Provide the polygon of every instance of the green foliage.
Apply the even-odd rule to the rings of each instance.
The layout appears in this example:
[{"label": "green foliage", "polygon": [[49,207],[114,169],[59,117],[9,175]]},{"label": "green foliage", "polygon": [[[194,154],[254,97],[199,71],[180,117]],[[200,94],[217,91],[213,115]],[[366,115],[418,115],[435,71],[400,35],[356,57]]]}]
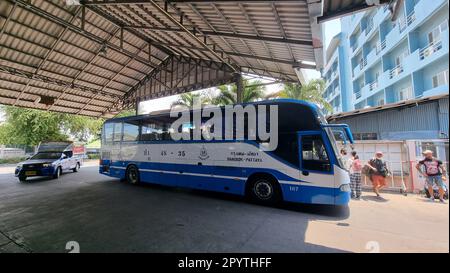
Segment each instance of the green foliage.
[{"label": "green foliage", "polygon": [[26,160],[26,157],[18,157],[14,158],[10,158],[4,159],[0,159],[0,164],[15,164]]},{"label": "green foliage", "polygon": [[87,157],[88,155],[88,159],[93,159],[91,160],[96,159],[100,159],[100,154],[88,154]]},{"label": "green foliage", "polygon": [[[255,80],[251,81],[246,79],[243,79],[242,103],[253,102],[264,98],[265,87],[260,80]],[[221,105],[228,105],[237,103],[237,87],[234,83],[233,85],[222,85],[217,88],[221,91],[219,95],[213,99],[212,104]]]},{"label": "green foliage", "polygon": [[103,120],[67,114],[58,113],[46,111],[8,106],[4,106],[0,108],[4,112],[5,118],[5,122],[0,127],[0,143],[5,144],[13,144],[36,145],[43,141],[51,140],[54,141],[61,141],[70,139],[84,142],[100,133]]},{"label": "green foliage", "polygon": [[188,93],[180,94],[178,100],[172,103],[171,107],[180,106],[184,106],[190,108],[192,108],[195,100],[199,100],[200,104],[203,105],[209,103],[209,99],[208,101],[207,96],[205,93],[192,92]]},{"label": "green foliage", "polygon": [[113,117],[115,118],[126,117],[130,116],[134,116],[136,115],[136,111],[133,109],[129,109],[125,110],[122,110],[120,113]]},{"label": "green foliage", "polygon": [[278,96],[282,98],[288,98],[307,101],[315,103],[329,111],[331,111],[331,106],[322,96],[324,91],[325,83],[322,79],[317,79],[309,82],[303,86],[298,84],[290,83],[285,84],[283,91],[279,92]]}]

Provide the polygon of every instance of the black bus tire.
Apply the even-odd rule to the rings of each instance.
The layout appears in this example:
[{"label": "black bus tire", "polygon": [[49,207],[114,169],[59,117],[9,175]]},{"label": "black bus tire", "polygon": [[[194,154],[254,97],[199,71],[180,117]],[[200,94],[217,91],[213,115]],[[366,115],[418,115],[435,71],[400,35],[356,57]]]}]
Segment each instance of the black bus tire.
[{"label": "black bus tire", "polygon": [[136,185],[140,183],[140,176],[138,168],[134,165],[129,165],[126,170],[125,177],[127,182],[130,184]]},{"label": "black bus tire", "polygon": [[270,205],[274,205],[279,203],[282,201],[281,190],[280,186],[277,180],[273,176],[269,175],[265,175],[257,175],[250,177],[247,183],[246,188],[246,196],[250,198],[251,201],[259,204]]}]

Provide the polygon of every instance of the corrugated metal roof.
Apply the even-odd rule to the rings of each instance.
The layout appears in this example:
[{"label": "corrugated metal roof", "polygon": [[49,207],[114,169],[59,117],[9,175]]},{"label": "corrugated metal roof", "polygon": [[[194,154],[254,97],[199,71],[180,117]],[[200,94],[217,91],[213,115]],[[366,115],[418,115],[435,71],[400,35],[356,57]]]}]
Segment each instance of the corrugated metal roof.
[{"label": "corrugated metal roof", "polygon": [[[331,121],[333,120],[340,119],[346,117],[350,117],[359,116],[360,119],[362,115],[379,111],[398,108],[398,109],[412,106],[418,104],[422,104],[427,102],[445,99],[448,101],[449,94],[445,94],[443,95],[439,95],[427,97],[412,99],[395,103],[386,104],[381,106],[369,107],[352,111],[334,114],[327,117],[327,120]],[[448,103],[447,107],[441,106],[442,111],[448,113]]]},{"label": "corrugated metal roof", "polygon": [[[82,5],[68,5],[63,0],[1,0],[0,5],[0,103],[91,116],[107,116],[123,107],[126,98],[141,99],[149,97],[153,98],[192,90],[197,87],[209,85],[194,84],[188,80],[189,88],[182,87],[171,90],[160,86],[171,87],[166,73],[155,73],[155,68],[179,76],[168,68],[161,66],[169,58],[176,57],[176,61],[189,63],[207,61],[228,66],[223,72],[238,71],[289,81],[299,81],[294,67],[313,67],[321,45],[317,25],[310,15],[317,16],[317,7],[321,2],[300,0],[242,1],[150,0],[144,1],[134,0],[80,0]],[[146,88],[152,92],[155,82],[145,84],[149,75],[158,75],[156,90],[160,92],[150,94],[137,88]],[[217,82],[232,78],[227,76],[212,79]],[[189,57],[186,61],[178,57]],[[135,97],[140,93],[144,97]]]}]

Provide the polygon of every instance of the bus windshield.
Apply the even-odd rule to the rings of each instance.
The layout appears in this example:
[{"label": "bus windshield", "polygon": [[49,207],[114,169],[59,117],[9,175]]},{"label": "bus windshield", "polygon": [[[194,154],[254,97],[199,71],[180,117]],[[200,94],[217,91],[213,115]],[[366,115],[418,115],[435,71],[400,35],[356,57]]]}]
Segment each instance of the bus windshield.
[{"label": "bus windshield", "polygon": [[337,141],[336,139],[333,131],[332,128],[328,127],[324,129],[330,141],[333,151],[336,156],[337,160],[337,163],[340,168],[344,168],[344,163],[338,147],[337,145]]}]

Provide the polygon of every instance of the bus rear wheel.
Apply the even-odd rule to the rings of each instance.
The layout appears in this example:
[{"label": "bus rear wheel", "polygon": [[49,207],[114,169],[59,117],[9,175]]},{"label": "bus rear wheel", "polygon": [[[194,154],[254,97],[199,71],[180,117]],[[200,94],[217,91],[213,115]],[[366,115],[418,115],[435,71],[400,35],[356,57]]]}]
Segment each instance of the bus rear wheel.
[{"label": "bus rear wheel", "polygon": [[127,168],[126,173],[126,181],[131,184],[133,184],[135,185],[140,183],[140,178],[139,171],[137,167],[133,165],[131,165]]},{"label": "bus rear wheel", "polygon": [[247,187],[247,195],[252,201],[260,204],[273,205],[279,203],[281,200],[281,191],[278,183],[275,178],[267,175],[260,175],[262,176],[257,176],[251,179]]}]

